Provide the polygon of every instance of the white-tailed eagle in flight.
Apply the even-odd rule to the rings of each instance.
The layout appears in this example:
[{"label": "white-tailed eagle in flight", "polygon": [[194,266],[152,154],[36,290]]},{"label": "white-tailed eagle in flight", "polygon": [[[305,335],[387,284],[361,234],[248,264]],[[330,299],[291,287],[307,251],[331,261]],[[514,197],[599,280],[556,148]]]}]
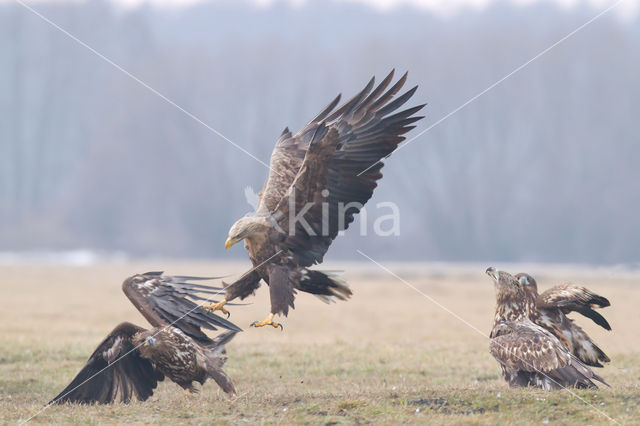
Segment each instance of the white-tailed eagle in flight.
[{"label": "white-tailed eagle in flight", "polygon": [[334,298],[345,300],[351,295],[351,290],[336,275],[308,268],[321,262],[329,247],[340,231],[346,229],[363,206],[371,197],[382,175],[383,159],[391,154],[405,138],[404,134],[416,126],[412,125],[423,117],[415,115],[424,105],[399,110],[413,95],[417,86],[396,97],[407,80],[406,72],[391,88],[393,70],[376,88],[373,77],[363,90],[350,100],[336,109],[340,99],[340,94],[301,130],[294,135],[286,127],[278,140],[271,156],[269,175],[260,194],[257,211],[240,219],[231,226],[225,245],[226,249],[243,240],[254,268],[226,287],[225,300],[205,307],[213,312],[219,310],[226,313],[225,303],[239,297],[243,299],[255,292],[262,279],[270,286],[271,312],[264,321],[254,322],[253,326],[280,326],[272,320],[276,314],[288,315],[289,308],[293,308],[296,291],[311,293],[327,300]]}]

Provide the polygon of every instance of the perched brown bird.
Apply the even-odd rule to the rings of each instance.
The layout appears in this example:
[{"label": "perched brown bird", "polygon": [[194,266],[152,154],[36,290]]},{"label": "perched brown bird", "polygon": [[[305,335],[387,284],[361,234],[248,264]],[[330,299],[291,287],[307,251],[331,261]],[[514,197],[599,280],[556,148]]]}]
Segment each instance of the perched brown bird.
[{"label": "perched brown bird", "polygon": [[345,300],[351,295],[351,290],[336,275],[307,268],[321,262],[329,247],[340,231],[346,229],[363,206],[371,197],[378,181],[381,177],[382,159],[391,154],[404,139],[402,135],[414,128],[412,124],[423,118],[415,115],[424,105],[417,106],[396,112],[414,94],[417,86],[393,100],[406,81],[407,73],[388,89],[393,77],[393,70],[376,88],[373,77],[364,89],[349,101],[334,111],[340,100],[339,95],[295,136],[286,128],[278,140],[271,156],[270,173],[260,194],[256,212],[240,219],[231,227],[225,245],[226,249],[243,240],[254,268],[226,288],[225,299],[206,308],[212,311],[220,310],[226,313],[224,304],[238,297],[242,299],[253,294],[263,279],[270,287],[271,310],[266,320],[251,324],[257,327],[269,325],[275,327],[280,325],[272,320],[276,314],[288,315],[289,308],[293,308],[296,292],[301,291],[317,295],[326,300],[333,298]]},{"label": "perched brown bird", "polygon": [[545,389],[557,389],[566,387],[589,388],[597,388],[593,380],[607,384],[604,380],[593,372],[567,349],[555,336],[529,319],[526,310],[526,298],[524,290],[517,279],[504,271],[499,271],[494,268],[488,268],[486,272],[493,279],[495,284],[497,305],[493,328],[491,332],[490,352],[499,363],[506,381],[513,387],[523,387],[530,386]]},{"label": "perched brown bird", "polygon": [[607,330],[612,329],[604,317],[594,310],[595,307],[601,308],[610,306],[610,302],[605,298],[594,293],[584,287],[570,283],[560,284],[538,295],[537,283],[534,278],[524,272],[515,275],[525,291],[527,303],[527,310],[530,320],[545,328],[557,337],[562,343],[567,348],[584,363],[591,366],[602,367],[601,362],[610,362],[609,358],[574,321],[565,315],[571,312],[579,312]]},{"label": "perched brown bird", "polygon": [[[148,330],[127,322],[119,324],[98,346],[85,365],[68,386],[49,403],[111,403],[118,400],[127,403],[135,396],[139,400],[144,401],[152,395],[157,383],[167,377],[182,387],[186,392],[195,391],[192,382],[196,381],[202,384],[210,377],[227,393],[235,393],[234,384],[221,368],[226,360],[225,344],[231,340],[240,329],[228,321],[202,309],[190,299],[201,300],[199,293],[216,294],[220,289],[190,282],[201,278],[163,276],[160,271],[132,276],[123,282],[123,290],[127,296],[153,327]],[[201,328],[214,330],[218,327],[231,330],[210,339]]]}]

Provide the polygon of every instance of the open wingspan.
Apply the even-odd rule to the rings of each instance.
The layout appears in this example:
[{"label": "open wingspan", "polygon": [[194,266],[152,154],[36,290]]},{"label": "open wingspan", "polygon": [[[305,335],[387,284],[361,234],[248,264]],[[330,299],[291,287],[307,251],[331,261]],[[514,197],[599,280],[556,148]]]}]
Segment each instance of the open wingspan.
[{"label": "open wingspan", "polygon": [[146,330],[133,324],[126,322],[117,326],[98,346],[88,360],[86,364],[67,387],[49,403],[57,403],[69,402],[78,403],[98,403],[103,404],[118,401],[128,403],[134,396],[141,401],[148,399],[152,394],[158,382],[164,380],[164,375],[155,369],[151,361],[141,357],[131,338],[137,333]]},{"label": "open wingspan", "polygon": [[[126,279],[123,283],[122,287],[125,294],[148,321],[155,327],[165,326],[171,324],[179,328],[192,338],[204,344],[211,344],[211,340],[201,329],[215,330],[221,328],[237,332],[242,330],[231,322],[198,306],[198,301],[209,301],[216,302],[210,298],[223,294],[224,289],[191,282],[197,280],[205,280],[206,278],[178,276],[165,276],[160,272],[151,272],[135,275]],[[202,294],[209,295],[210,299],[201,295]]]},{"label": "open wingspan", "polygon": [[[285,233],[280,245],[290,250],[300,266],[309,266],[320,262],[339,231],[346,229],[372,195],[382,174],[383,163],[379,161],[391,154],[404,139],[402,135],[414,128],[413,123],[424,117],[413,115],[425,106],[420,105],[392,114],[411,98],[418,86],[411,89],[392,101],[393,96],[401,89],[407,78],[406,73],[391,88],[386,90],[393,77],[393,71],[373,90],[373,78],[364,90],[334,112],[326,109],[319,115],[320,119],[311,123],[296,136],[307,141],[307,149],[296,176],[271,213]],[[265,189],[264,198],[269,198],[272,205],[277,191],[268,185]],[[304,219],[294,224],[290,224],[291,216],[300,216]],[[277,195],[282,194],[282,186],[278,186]],[[295,215],[291,215],[291,206],[295,207]]]}]

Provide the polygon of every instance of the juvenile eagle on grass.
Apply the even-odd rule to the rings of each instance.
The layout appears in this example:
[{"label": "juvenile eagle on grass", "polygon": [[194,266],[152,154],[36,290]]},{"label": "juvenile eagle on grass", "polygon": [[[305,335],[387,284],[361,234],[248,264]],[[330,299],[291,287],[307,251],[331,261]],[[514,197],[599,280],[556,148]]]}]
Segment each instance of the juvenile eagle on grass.
[{"label": "juvenile eagle on grass", "polygon": [[312,265],[321,263],[330,245],[340,231],[346,229],[363,206],[371,197],[378,181],[381,177],[382,159],[391,154],[404,139],[402,135],[414,128],[413,124],[423,117],[414,115],[425,105],[420,105],[396,112],[414,94],[417,86],[392,100],[406,82],[406,73],[387,90],[393,78],[393,71],[374,89],[374,77],[355,97],[336,109],[340,99],[340,94],[300,131],[294,135],[286,128],[278,140],[271,156],[269,176],[260,194],[257,211],[240,219],[231,227],[225,245],[226,249],[243,240],[254,268],[226,287],[225,300],[205,307],[212,311],[220,310],[227,313],[224,304],[238,297],[242,299],[253,294],[263,279],[270,287],[271,310],[266,320],[251,324],[258,327],[267,325],[280,326],[272,320],[277,313],[287,316],[289,308],[293,308],[296,291],[308,292],[327,299],[334,298],[345,300],[351,295],[350,289],[338,277],[322,271],[307,269]]},{"label": "juvenile eagle on grass", "polygon": [[493,328],[490,335],[490,352],[500,365],[505,379],[511,387],[537,387],[543,389],[558,389],[566,387],[587,388],[597,388],[594,380],[607,383],[575,356],[552,334],[529,319],[526,310],[526,296],[521,284],[515,277],[503,271],[499,271],[494,268],[488,268],[486,272],[494,280],[497,304]]},{"label": "juvenile eagle on grass", "polygon": [[[192,386],[194,381],[202,384],[211,377],[225,392],[235,394],[234,384],[221,368],[226,360],[224,344],[231,340],[240,329],[225,319],[202,309],[193,300],[208,300],[198,294],[217,294],[221,289],[190,282],[201,278],[164,276],[159,271],[131,276],[125,280],[122,287],[125,294],[151,325],[152,329],[146,329],[128,322],[121,323],[99,344],[85,365],[68,386],[53,399],[50,403],[110,403],[117,401],[128,403],[134,396],[141,401],[148,399],[159,382],[168,377],[188,392],[197,390]],[[230,330],[210,339],[201,329],[216,330],[218,327]]]},{"label": "juvenile eagle on grass", "polygon": [[520,273],[515,276],[519,281],[525,291],[527,302],[527,312],[531,320],[554,334],[562,343],[569,350],[584,363],[591,366],[602,367],[601,362],[610,362],[609,358],[573,320],[569,319],[566,315],[571,312],[579,312],[607,330],[612,330],[606,319],[593,309],[610,306],[609,300],[592,292],[584,287],[570,283],[566,283],[555,286],[539,295],[535,278],[525,273]]}]

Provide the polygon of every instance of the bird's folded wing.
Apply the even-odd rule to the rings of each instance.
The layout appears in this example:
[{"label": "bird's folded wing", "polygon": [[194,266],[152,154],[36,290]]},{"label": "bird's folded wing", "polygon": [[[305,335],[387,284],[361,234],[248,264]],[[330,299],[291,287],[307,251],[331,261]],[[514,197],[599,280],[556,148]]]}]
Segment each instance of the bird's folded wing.
[{"label": "bird's folded wing", "polygon": [[161,372],[156,371],[150,361],[141,357],[131,340],[133,335],[145,329],[130,323],[121,323],[98,346],[88,360],[86,364],[67,387],[49,403],[96,403],[103,404],[117,401],[129,403],[133,396],[143,401],[151,396],[159,381],[165,379]]},{"label": "bird's folded wing", "polygon": [[490,342],[490,352],[499,363],[514,370],[521,370],[531,372],[547,372],[564,367],[571,362],[571,356],[556,338],[544,332],[536,326],[530,327],[517,325],[507,326],[502,325],[507,329],[497,333],[491,332],[493,337]]},{"label": "bird's folded wing", "polygon": [[202,280],[205,278],[177,276],[166,276],[156,272],[135,275],[126,279],[123,283],[122,287],[125,294],[148,321],[155,327],[162,327],[170,324],[179,328],[188,335],[198,341],[205,344],[211,343],[211,339],[201,329],[215,330],[219,328],[235,331],[241,331],[241,329],[229,321],[200,307],[199,303],[204,301],[215,304],[215,297],[221,298],[224,293],[224,289],[191,282],[191,281]]}]

